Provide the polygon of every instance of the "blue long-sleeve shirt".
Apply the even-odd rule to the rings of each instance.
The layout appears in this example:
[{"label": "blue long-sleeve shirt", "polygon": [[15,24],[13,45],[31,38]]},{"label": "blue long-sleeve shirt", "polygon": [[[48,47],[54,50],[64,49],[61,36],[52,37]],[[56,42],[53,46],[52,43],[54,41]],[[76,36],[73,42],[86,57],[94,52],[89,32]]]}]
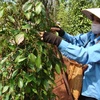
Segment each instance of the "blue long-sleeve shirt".
[{"label": "blue long-sleeve shirt", "polygon": [[67,33],[63,36],[64,40],[62,40],[58,47],[58,48],[63,55],[70,59],[77,61],[79,63],[83,64],[87,64],[88,66],[87,70],[84,73],[83,81],[82,94],[84,96],[96,98],[98,100],[100,100],[100,35],[99,37],[95,37],[97,36],[91,32],[86,33],[88,34],[80,34],[76,36],[74,36],[67,34]]}]

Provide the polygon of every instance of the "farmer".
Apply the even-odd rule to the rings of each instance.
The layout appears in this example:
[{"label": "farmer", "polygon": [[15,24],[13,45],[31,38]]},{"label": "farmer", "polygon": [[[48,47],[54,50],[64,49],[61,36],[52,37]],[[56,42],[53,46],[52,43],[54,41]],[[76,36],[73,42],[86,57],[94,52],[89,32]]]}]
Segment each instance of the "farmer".
[{"label": "farmer", "polygon": [[92,21],[91,30],[85,34],[80,34],[76,36],[69,35],[69,34],[64,31],[64,30],[59,27],[52,27],[51,29],[58,32],[59,36],[57,36],[54,34],[50,32],[45,32],[42,34],[41,35],[41,39],[43,39],[43,41],[51,44],[56,45],[62,54],[63,55],[68,58],[77,61],[79,63],[83,64],[87,64],[88,66],[88,67],[84,73],[83,81],[82,92],[80,98],[79,96],[79,100],[100,100],[100,8],[92,8],[90,9],[86,9],[81,11]]}]

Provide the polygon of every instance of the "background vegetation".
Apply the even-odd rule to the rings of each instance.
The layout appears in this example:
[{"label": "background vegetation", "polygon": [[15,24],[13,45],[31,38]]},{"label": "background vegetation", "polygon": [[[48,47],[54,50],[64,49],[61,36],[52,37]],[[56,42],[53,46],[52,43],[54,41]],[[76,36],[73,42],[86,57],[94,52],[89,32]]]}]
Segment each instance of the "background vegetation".
[{"label": "background vegetation", "polygon": [[59,8],[57,8],[57,12],[56,16],[57,14],[56,18],[58,22],[59,21],[60,22],[63,29],[67,32],[74,35],[81,33],[85,33],[89,31],[91,27],[91,21],[84,15],[83,15],[81,11],[84,9],[91,8],[100,7],[100,3],[99,0],[77,0],[79,1],[75,0],[74,1],[72,0],[67,0],[67,2],[63,3],[62,2]]}]

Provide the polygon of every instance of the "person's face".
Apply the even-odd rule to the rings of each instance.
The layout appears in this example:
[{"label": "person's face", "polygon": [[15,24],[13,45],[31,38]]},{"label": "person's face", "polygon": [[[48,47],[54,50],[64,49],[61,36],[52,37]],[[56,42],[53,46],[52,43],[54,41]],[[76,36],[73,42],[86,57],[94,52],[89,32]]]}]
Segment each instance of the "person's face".
[{"label": "person's face", "polygon": [[100,35],[100,19],[97,17],[93,15],[92,18],[92,23],[91,28],[92,32],[98,36]]}]

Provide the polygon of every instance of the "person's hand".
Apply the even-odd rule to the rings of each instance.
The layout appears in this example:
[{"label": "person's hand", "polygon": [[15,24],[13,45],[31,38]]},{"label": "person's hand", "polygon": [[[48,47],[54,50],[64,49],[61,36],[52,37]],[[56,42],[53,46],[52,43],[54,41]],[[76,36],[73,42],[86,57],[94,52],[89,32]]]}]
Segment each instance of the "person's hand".
[{"label": "person's hand", "polygon": [[65,31],[58,26],[53,26],[55,27],[51,27],[51,31],[54,32],[58,32],[59,36],[61,36],[62,37],[65,33]]},{"label": "person's hand", "polygon": [[41,41],[42,39],[43,41],[54,45],[59,46],[60,43],[62,39],[61,37],[57,36],[54,34],[50,32],[40,32]]}]

